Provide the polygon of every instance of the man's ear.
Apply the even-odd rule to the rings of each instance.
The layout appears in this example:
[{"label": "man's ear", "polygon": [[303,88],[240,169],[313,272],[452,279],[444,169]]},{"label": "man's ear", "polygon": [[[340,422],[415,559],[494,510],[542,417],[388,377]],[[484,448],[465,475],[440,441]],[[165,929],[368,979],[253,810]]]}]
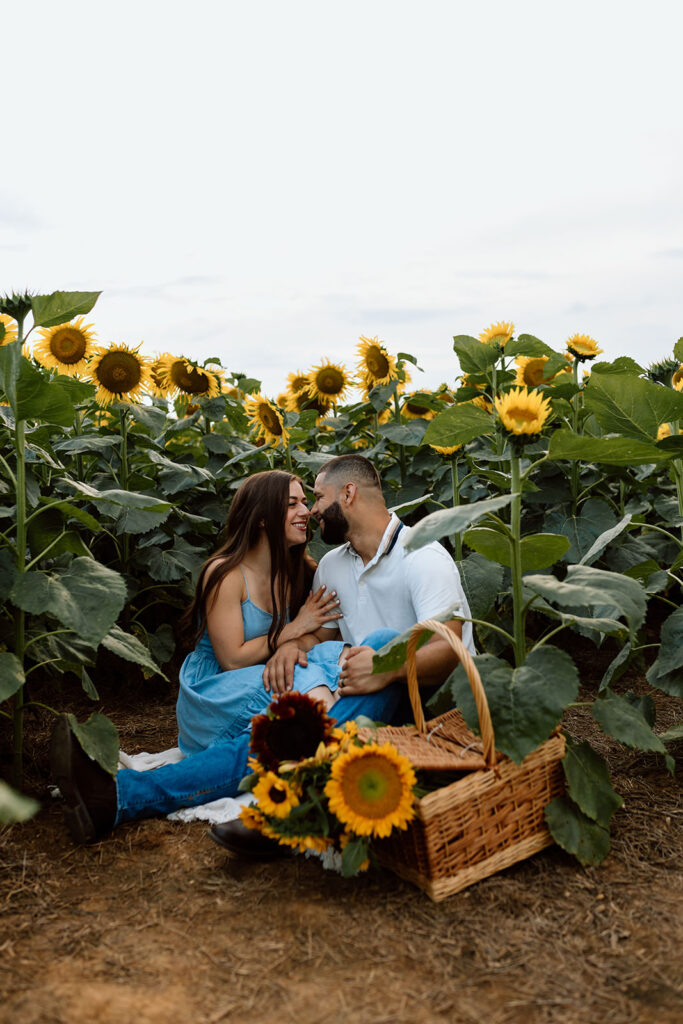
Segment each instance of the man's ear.
[{"label": "man's ear", "polygon": [[348,482],[348,483],[344,485],[343,492],[343,496],[344,504],[349,504],[353,502],[357,493],[357,488],[356,484],[352,482]]}]

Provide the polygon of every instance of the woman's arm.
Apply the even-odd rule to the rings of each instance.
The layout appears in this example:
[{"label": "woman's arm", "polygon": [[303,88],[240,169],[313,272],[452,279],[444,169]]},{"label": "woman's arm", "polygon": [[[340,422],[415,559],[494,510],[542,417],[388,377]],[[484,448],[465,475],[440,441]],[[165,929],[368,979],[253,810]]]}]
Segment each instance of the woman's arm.
[{"label": "woman's arm", "polygon": [[244,582],[240,569],[234,569],[226,575],[218,585],[217,590],[209,594],[207,605],[207,627],[212,646],[218,662],[222,669],[229,670],[265,663],[270,656],[267,636],[258,637],[245,642],[241,603],[244,590]]},{"label": "woman's arm", "polygon": [[316,633],[325,623],[334,622],[343,617],[335,590],[328,594],[324,584],[315,592],[311,591],[294,620],[286,625],[280,634],[277,643],[278,647],[291,640],[300,640],[310,634]]}]

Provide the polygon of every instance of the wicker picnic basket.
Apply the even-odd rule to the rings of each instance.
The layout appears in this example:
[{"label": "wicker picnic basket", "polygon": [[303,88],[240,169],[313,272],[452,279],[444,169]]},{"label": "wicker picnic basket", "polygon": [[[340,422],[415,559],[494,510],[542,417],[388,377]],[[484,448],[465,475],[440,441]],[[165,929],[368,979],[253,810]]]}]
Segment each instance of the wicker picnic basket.
[{"label": "wicker picnic basket", "polygon": [[[544,807],[564,790],[564,775],[561,761],[565,752],[565,739],[559,732],[527,756],[520,766],[495,750],[495,738],[484,688],[474,662],[459,638],[441,623],[430,619],[412,628],[407,651],[408,688],[416,726],[379,728],[375,736],[378,742],[390,742],[402,753],[409,757],[415,768],[467,773],[418,800],[416,817],[407,829],[375,845],[381,864],[423,889],[436,902],[551,845],[553,841],[544,821]],[[415,658],[418,638],[426,627],[444,638],[457,653],[469,679],[478,711],[481,739],[471,732],[457,709],[426,723],[420,699]]]}]

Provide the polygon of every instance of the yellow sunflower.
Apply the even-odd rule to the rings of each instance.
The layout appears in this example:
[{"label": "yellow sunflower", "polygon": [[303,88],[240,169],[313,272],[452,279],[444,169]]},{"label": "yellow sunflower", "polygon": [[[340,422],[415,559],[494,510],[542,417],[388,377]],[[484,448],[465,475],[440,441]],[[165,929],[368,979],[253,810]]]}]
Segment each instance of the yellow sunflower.
[{"label": "yellow sunflower", "polygon": [[186,395],[192,398],[212,398],[221,393],[224,380],[223,371],[218,367],[206,368],[200,367],[194,362],[184,357],[177,357],[166,355],[159,358],[156,363],[156,372],[162,387],[166,389],[166,396],[179,395]]},{"label": "yellow sunflower", "polygon": [[49,369],[57,369],[60,374],[72,377],[85,373],[88,360],[95,351],[95,335],[90,324],[85,324],[82,316],[73,321],[49,328],[44,328],[39,331],[38,339],[33,348],[33,356],[39,364]]},{"label": "yellow sunflower", "polygon": [[550,413],[550,403],[548,398],[542,396],[539,392],[531,391],[524,387],[510,389],[505,395],[497,396],[495,400],[495,406],[504,427],[509,433],[516,435],[534,435],[540,433]]},{"label": "yellow sunflower", "polygon": [[501,321],[492,325],[484,331],[480,333],[479,338],[480,342],[487,343],[493,341],[497,341],[502,350],[506,343],[511,339],[514,329],[514,324],[510,322],[505,322]]},{"label": "yellow sunflower", "polygon": [[260,393],[244,401],[244,409],[252,426],[256,432],[257,439],[263,439],[264,443],[271,443],[276,447],[281,441],[285,446],[288,442],[288,433],[285,428],[283,418],[276,406]]},{"label": "yellow sunflower", "polygon": [[171,384],[165,371],[165,368],[174,361],[175,357],[169,353],[164,353],[154,357],[151,364],[150,371],[151,375],[150,394],[156,397],[164,398],[168,398],[174,389]]},{"label": "yellow sunflower", "polygon": [[247,805],[242,807],[239,817],[247,828],[260,830],[264,820],[262,813],[253,805]]},{"label": "yellow sunflower", "polygon": [[603,351],[592,338],[587,335],[579,334],[575,334],[567,340],[566,346],[571,355],[575,357],[578,361],[590,360],[594,358]]},{"label": "yellow sunflower", "polygon": [[2,341],[0,341],[0,345],[9,344],[17,339],[16,322],[8,315],[4,314],[0,314],[0,322],[4,327],[5,331]]},{"label": "yellow sunflower", "polygon": [[678,370],[673,374],[672,379],[672,385],[675,390],[680,391],[683,389],[683,363]]},{"label": "yellow sunflower", "polygon": [[434,444],[428,445],[435,451],[440,454],[445,456],[449,456],[460,450],[462,448],[462,444],[458,444],[451,446],[441,446]]},{"label": "yellow sunflower", "polygon": [[398,378],[395,358],[389,354],[384,345],[377,337],[371,339],[361,335],[357,350],[361,360],[358,365],[358,369],[360,376],[360,384],[363,388],[366,396],[375,386],[387,384]]},{"label": "yellow sunflower", "polygon": [[147,393],[151,380],[149,360],[139,354],[140,344],[134,350],[123,344],[112,344],[107,347],[97,347],[88,361],[86,368],[87,377],[97,386],[95,401],[105,407],[115,401],[137,402]]},{"label": "yellow sunflower", "polygon": [[330,778],[325,787],[330,809],[344,825],[355,834],[386,838],[395,827],[405,829],[414,815],[413,788],[416,783],[415,773],[408,759],[401,755],[389,744],[372,743],[362,747],[355,747],[340,755],[332,765]]},{"label": "yellow sunflower", "polygon": [[333,363],[324,358],[321,364],[312,368],[308,376],[308,391],[313,398],[329,403],[340,401],[349,387],[353,386],[354,382],[347,373],[345,366]]},{"label": "yellow sunflower", "polygon": [[260,810],[265,814],[280,818],[286,818],[293,808],[299,804],[299,798],[297,794],[287,781],[270,770],[262,775],[253,790],[253,794]]},{"label": "yellow sunflower", "polygon": [[543,384],[548,384],[558,379],[562,373],[571,373],[571,367],[566,366],[549,378],[545,379],[545,366],[548,361],[549,356],[528,357],[520,356],[515,360],[517,367],[515,384],[531,388],[537,387]]},{"label": "yellow sunflower", "polygon": [[418,396],[426,392],[411,392],[403,397],[403,402],[401,406],[401,411],[404,417],[408,419],[419,419],[430,420],[435,417],[436,412],[421,402]]}]

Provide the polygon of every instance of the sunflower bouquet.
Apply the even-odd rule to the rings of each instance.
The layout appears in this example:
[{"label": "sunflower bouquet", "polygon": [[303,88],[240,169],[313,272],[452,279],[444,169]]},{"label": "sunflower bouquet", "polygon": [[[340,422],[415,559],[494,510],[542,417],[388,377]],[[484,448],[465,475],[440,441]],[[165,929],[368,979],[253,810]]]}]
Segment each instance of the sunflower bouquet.
[{"label": "sunflower bouquet", "polygon": [[415,773],[409,761],[388,744],[362,741],[355,722],[347,722],[338,728],[326,712],[323,704],[297,692],[287,692],[271,703],[266,713],[253,718],[249,765],[252,771],[242,782],[241,789],[252,793],[256,803],[242,809],[241,817],[245,825],[298,852],[311,851],[322,854],[332,850],[341,854],[341,873],[348,878],[369,867],[372,840],[389,836],[394,829],[405,829],[414,816]]}]

